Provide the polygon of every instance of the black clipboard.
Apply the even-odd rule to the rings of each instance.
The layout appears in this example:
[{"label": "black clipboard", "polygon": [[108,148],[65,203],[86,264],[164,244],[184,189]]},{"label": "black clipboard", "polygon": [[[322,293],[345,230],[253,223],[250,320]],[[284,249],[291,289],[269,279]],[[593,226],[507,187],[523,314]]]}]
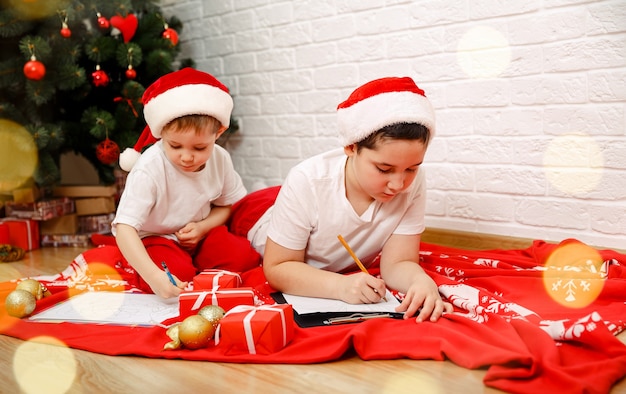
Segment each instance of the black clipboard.
[{"label": "black clipboard", "polygon": [[[404,313],[398,312],[322,312],[299,314],[294,308],[294,319],[298,326],[305,328],[320,326],[330,326],[344,324],[353,324],[373,319],[382,318],[403,319]],[[288,304],[281,292],[275,292],[270,294],[276,303],[281,304]]]}]

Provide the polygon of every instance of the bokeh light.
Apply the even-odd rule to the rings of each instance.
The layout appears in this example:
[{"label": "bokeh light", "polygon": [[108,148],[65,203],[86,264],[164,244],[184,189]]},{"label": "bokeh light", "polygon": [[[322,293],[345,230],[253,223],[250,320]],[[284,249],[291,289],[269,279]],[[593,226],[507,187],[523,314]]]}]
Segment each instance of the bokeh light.
[{"label": "bokeh light", "polygon": [[457,59],[461,67],[467,75],[473,78],[491,78],[499,76],[511,64],[511,49],[508,40],[498,30],[485,26],[480,26],[471,29],[466,32],[460,40],[457,49]]},{"label": "bokeh light", "polygon": [[76,376],[77,363],[71,350],[62,342],[52,337],[46,336],[40,336],[25,342],[18,347],[14,355],[13,366],[13,373],[22,391],[27,394],[36,393],[45,393],[49,394],[64,393],[70,389]]},{"label": "bokeh light", "polygon": [[56,14],[59,9],[67,8],[69,1],[67,0],[2,0],[1,3],[3,7],[12,8],[24,19],[38,19],[47,17]]},{"label": "bokeh light", "polygon": [[601,148],[591,136],[582,134],[572,134],[555,137],[549,144],[544,152],[543,165],[547,179],[553,187],[562,192],[571,195],[577,195],[596,190],[602,178],[604,162]]},{"label": "bokeh light", "polygon": [[0,192],[8,192],[20,187],[24,184],[32,177],[38,162],[37,148],[32,136],[24,127],[12,121],[5,119],[0,119]]},{"label": "bokeh light", "polygon": [[577,242],[569,242],[561,245],[551,253],[545,263],[544,284],[547,293],[554,300],[564,306],[572,308],[584,308],[596,300],[603,288],[607,273],[603,273],[603,260],[598,251],[587,245]]},{"label": "bokeh light", "polygon": [[71,297],[81,293],[86,290],[89,291],[100,291],[117,292],[115,297],[106,306],[102,306],[96,309],[83,307],[82,304],[71,304],[81,309],[75,309],[76,314],[87,320],[103,320],[118,313],[119,309],[123,302],[125,295],[124,291],[126,283],[114,267],[103,263],[89,263],[87,271],[85,273],[85,280],[78,280],[73,287],[69,289],[69,296]]}]

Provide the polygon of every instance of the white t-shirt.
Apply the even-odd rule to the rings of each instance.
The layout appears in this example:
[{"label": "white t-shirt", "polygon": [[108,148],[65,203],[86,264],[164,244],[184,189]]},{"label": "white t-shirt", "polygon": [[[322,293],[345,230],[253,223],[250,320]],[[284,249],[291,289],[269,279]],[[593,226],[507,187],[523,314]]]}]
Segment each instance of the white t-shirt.
[{"label": "white t-shirt", "polygon": [[248,238],[259,252],[263,253],[267,236],[281,246],[295,250],[305,250],[305,262],[315,267],[335,272],[343,272],[356,269],[353,260],[337,238],[339,234],[343,236],[359,258],[367,267],[380,252],[387,239],[393,234],[411,235],[423,233],[425,227],[424,222],[426,191],[423,169],[419,170],[411,186],[388,202],[384,203],[374,201],[362,215],[358,216],[346,197],[345,188],[345,166],[347,158],[342,147],[310,158],[300,163],[289,172],[274,204],[248,233]]},{"label": "white t-shirt", "polygon": [[168,160],[163,150],[162,141],[160,140],[142,154],[129,173],[112,225],[112,233],[116,234],[116,225],[122,223],[135,227],[141,238],[151,235],[161,235],[176,241],[174,233],[190,222],[196,222],[206,218],[210,213],[212,205],[221,206],[231,205],[245,196],[247,192],[238,173],[234,169],[229,153],[220,146],[216,144],[210,158],[201,171],[190,173],[181,171]]}]

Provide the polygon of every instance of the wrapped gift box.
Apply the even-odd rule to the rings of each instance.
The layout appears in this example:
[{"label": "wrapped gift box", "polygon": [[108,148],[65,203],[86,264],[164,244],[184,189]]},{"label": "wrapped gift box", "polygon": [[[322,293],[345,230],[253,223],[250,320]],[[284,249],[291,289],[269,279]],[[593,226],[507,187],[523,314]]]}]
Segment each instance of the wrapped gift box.
[{"label": "wrapped gift box", "polygon": [[207,290],[231,288],[237,288],[241,286],[242,282],[241,276],[237,273],[229,271],[216,269],[208,269],[201,272],[193,278],[193,290]]},{"label": "wrapped gift box", "polygon": [[91,215],[95,215],[108,214],[114,212],[116,208],[115,203],[115,197],[94,197],[92,198],[79,198],[75,200],[76,210],[77,215],[82,216]]},{"label": "wrapped gift box", "polygon": [[114,212],[109,214],[80,216],[78,222],[78,232],[84,234],[90,234],[95,233],[102,234],[106,234],[111,232],[111,224],[115,216]]},{"label": "wrapped gift box", "polygon": [[53,196],[63,196],[76,198],[95,197],[108,197],[116,195],[117,189],[115,185],[109,185],[105,186],[101,185],[97,185],[89,186],[91,185],[83,186],[60,186],[53,189]]},{"label": "wrapped gift box", "polygon": [[242,306],[231,309],[220,321],[216,335],[216,344],[225,348],[226,354],[269,354],[274,353],[282,349],[292,340],[294,333],[294,323],[292,306],[288,304],[277,304],[252,307]]},{"label": "wrapped gift box", "polygon": [[10,244],[9,228],[8,224],[0,222],[0,244]]},{"label": "wrapped gift box", "polygon": [[9,244],[19,247],[26,251],[37,249],[39,248],[40,244],[39,222],[34,220],[17,218],[5,218],[0,219],[0,223],[8,227]]},{"label": "wrapped gift box", "polygon": [[76,234],[78,231],[78,216],[75,214],[69,214],[65,215],[40,222],[40,235],[53,234]]},{"label": "wrapped gift box", "polygon": [[209,305],[217,305],[227,311],[239,305],[255,305],[255,294],[253,288],[249,287],[243,287],[236,289],[232,289],[197,291],[192,291],[182,292],[179,297],[179,316],[183,318],[187,317],[193,314],[197,314],[202,307]]},{"label": "wrapped gift box", "polygon": [[90,236],[85,234],[47,234],[42,236],[41,241],[41,247],[87,247],[91,246]]},{"label": "wrapped gift box", "polygon": [[47,220],[76,212],[75,211],[74,201],[72,199],[65,197],[60,198],[46,199],[31,203],[21,203],[6,201],[6,216],[36,220]]},{"label": "wrapped gift box", "polygon": [[16,189],[12,191],[13,197],[13,201],[17,203],[33,203],[37,201],[41,198],[41,194],[37,186],[33,186],[26,188],[22,188]]}]

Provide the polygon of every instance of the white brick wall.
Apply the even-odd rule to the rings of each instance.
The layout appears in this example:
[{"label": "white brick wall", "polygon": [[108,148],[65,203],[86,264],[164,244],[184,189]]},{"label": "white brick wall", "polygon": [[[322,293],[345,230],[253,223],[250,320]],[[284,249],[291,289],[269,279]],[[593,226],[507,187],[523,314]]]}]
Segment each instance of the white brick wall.
[{"label": "white brick wall", "polygon": [[597,246],[626,248],[626,1],[540,0],[519,1],[485,0],[448,1],[366,0],[163,0],[161,4],[166,14],[179,16],[185,24],[181,36],[182,56],[194,58],[199,68],[212,73],[228,85],[235,99],[234,117],[239,121],[241,132],[226,144],[249,191],[281,182],[291,167],[302,159],[337,146],[335,135],[335,107],[357,86],[373,78],[390,75],[410,75],[424,89],[436,108],[438,130],[425,162],[429,187],[427,225],[434,227],[558,241],[573,237]]}]

